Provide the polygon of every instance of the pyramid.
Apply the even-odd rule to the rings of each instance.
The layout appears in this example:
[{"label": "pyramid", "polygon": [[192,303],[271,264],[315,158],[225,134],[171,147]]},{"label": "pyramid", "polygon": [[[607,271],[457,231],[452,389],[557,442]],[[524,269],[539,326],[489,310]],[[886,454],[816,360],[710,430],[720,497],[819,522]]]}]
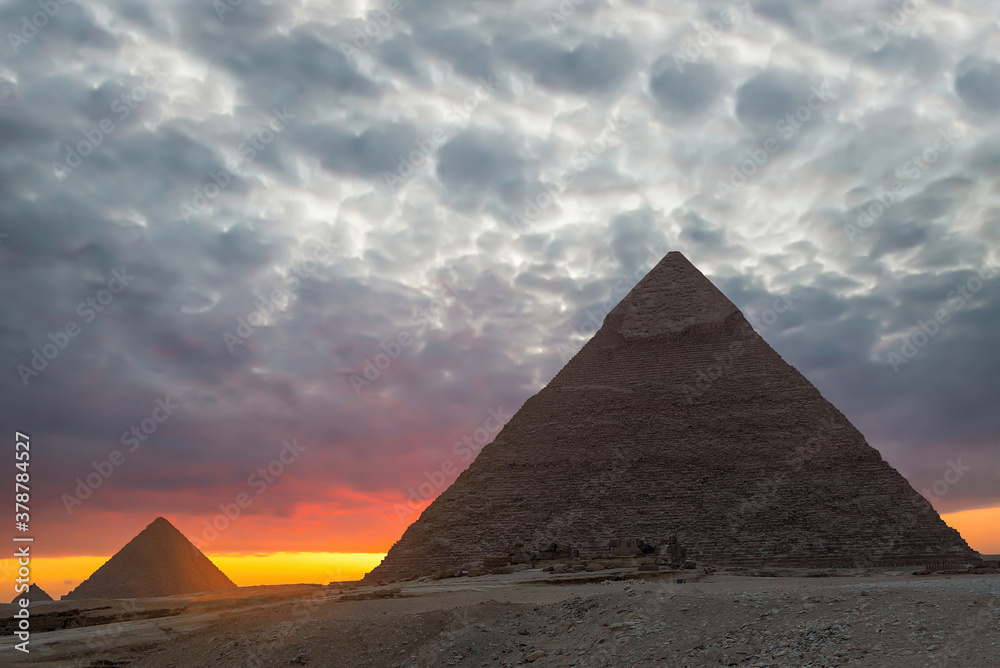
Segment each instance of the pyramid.
[{"label": "pyramid", "polygon": [[236,588],[235,584],[177,529],[164,518],[158,517],[74,590],[63,596],[62,600],[93,598],[143,598],[188,594],[212,590]]},{"label": "pyramid", "polygon": [[542,390],[528,400],[453,484],[434,500],[365,579],[374,582],[408,579],[447,569],[478,567],[516,551],[543,553],[560,545],[586,558],[610,557],[613,545],[642,544],[662,550],[684,548],[688,559],[717,565],[768,565],[818,567],[979,561],[979,556],[967,544],[821,393],[757,334],[735,305],[679,252],[669,252],[604,319],[602,327]]},{"label": "pyramid", "polygon": [[19,605],[19,600],[23,598],[29,599],[32,604],[40,602],[53,601],[53,599],[43,590],[36,584],[32,583],[27,591],[19,594],[15,596],[11,603],[13,605]]}]

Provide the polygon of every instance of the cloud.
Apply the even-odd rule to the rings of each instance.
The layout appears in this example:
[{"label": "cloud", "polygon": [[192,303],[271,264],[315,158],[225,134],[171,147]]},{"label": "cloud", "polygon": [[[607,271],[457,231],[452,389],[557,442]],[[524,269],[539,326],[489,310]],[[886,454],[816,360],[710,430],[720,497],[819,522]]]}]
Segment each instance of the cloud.
[{"label": "cloud", "polygon": [[[936,481],[948,460],[961,456],[975,467],[943,500],[949,510],[995,505],[998,358],[993,354],[1000,288],[991,281],[896,373],[887,358],[984,264],[1000,239],[1000,209],[993,201],[999,153],[997,65],[965,38],[994,19],[988,8],[962,1],[912,15],[903,28],[882,35],[879,10],[867,4],[760,2],[679,68],[673,52],[727,4],[584,3],[564,21],[549,24],[547,4],[413,0],[357,54],[343,50],[373,17],[345,2],[245,2],[220,18],[210,3],[70,2],[15,53],[7,40],[0,75],[0,267],[6,287],[0,353],[6,422],[29,427],[52,454],[37,482],[39,525],[58,549],[84,551],[94,524],[122,521],[122,512],[158,515],[174,509],[197,527],[290,437],[309,445],[300,467],[255,506],[247,526],[272,528],[288,517],[322,516],[353,549],[385,549],[399,534],[390,505],[451,455],[451,446],[498,405],[514,410],[562,367],[557,345],[581,341],[581,322],[649,268],[662,248],[682,250],[752,319],[781,295],[798,294],[795,306],[761,335],[817,385],[917,487]],[[59,497],[121,445],[121,436],[167,394],[184,405],[70,518]],[[207,191],[277,106],[295,118],[187,220],[180,206]],[[26,387],[17,369],[72,321],[81,331]],[[717,188],[770,135],[782,142],[733,195],[720,198]],[[838,94],[787,140],[774,126],[826,84]],[[402,187],[392,192],[382,178],[436,131],[445,133]],[[78,310],[124,268],[137,278],[87,323]],[[350,380],[403,334],[411,341],[359,394]],[[897,180],[906,190],[853,242],[845,232]],[[107,118],[116,124],[68,175],[53,169]],[[962,130],[951,146],[914,173],[913,164],[951,126]],[[121,101],[145,82],[150,71],[162,79],[120,119]],[[544,192],[552,200],[520,230],[510,220]],[[0,10],[0,25],[18,26],[26,9],[10,2]],[[231,548],[262,545],[250,529],[233,532]],[[248,329],[252,332],[233,348],[223,336]],[[625,117],[627,128],[607,140],[607,128]],[[101,545],[113,547],[126,537],[102,533]],[[480,77],[499,84],[485,96]]]},{"label": "cloud", "polygon": [[536,82],[551,89],[564,90],[583,95],[609,92],[622,83],[631,72],[634,59],[631,48],[625,40],[602,38],[591,39],[571,48],[550,41],[536,38],[511,42],[505,46],[506,56],[532,74]]},{"label": "cloud", "polygon": [[712,64],[695,62],[684,65],[682,70],[669,64],[673,60],[662,59],[652,67],[654,73],[650,79],[650,91],[663,108],[682,116],[696,115],[706,110],[721,92],[723,84],[722,78]]},{"label": "cloud", "polygon": [[974,111],[983,112],[994,112],[1000,109],[1000,63],[981,59],[976,57],[967,57],[957,64],[955,75],[955,91],[966,105]]}]

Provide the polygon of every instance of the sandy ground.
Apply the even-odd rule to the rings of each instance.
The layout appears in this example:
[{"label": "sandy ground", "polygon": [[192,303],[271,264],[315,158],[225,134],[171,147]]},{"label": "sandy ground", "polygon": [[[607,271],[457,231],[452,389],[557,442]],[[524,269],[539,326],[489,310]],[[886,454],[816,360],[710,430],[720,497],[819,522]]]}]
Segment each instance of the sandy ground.
[{"label": "sandy ground", "polygon": [[[540,571],[406,583],[381,587],[339,586],[252,587],[222,594],[127,601],[54,602],[33,607],[33,629],[65,625],[57,630],[32,633],[31,655],[15,652],[9,631],[0,644],[0,664],[7,666],[99,667],[400,666],[749,666],[1000,667],[1000,574],[917,576],[885,573],[839,577],[756,577],[683,571],[641,580],[634,570],[557,577]],[[9,623],[12,607],[0,615],[0,623]],[[580,582],[580,578],[621,578],[595,582]]]}]

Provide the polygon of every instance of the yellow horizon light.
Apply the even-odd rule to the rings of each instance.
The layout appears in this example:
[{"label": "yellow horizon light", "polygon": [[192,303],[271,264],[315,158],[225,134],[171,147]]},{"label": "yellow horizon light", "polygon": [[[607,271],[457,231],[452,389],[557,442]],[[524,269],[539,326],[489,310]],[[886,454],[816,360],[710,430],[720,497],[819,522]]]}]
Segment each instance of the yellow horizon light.
[{"label": "yellow horizon light", "polygon": [[[327,584],[332,581],[358,580],[380,563],[385,553],[289,552],[276,552],[265,554],[207,554],[208,558],[238,586],[289,584]],[[38,585],[55,600],[72,590],[112,557],[86,555],[65,557],[40,557],[31,559],[31,582]],[[9,591],[11,601],[16,594],[14,589],[18,565],[15,558],[0,559],[0,590]]]},{"label": "yellow horizon light", "polygon": [[995,507],[962,511],[941,515],[942,519],[951,527],[957,530],[971,547],[984,555],[1000,555],[1000,507]]}]

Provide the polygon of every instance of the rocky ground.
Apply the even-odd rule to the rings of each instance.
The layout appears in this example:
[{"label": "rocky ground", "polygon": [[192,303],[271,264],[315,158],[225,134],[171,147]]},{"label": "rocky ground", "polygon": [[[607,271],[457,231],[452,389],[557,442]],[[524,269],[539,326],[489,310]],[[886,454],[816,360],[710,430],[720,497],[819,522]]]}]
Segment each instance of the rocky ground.
[{"label": "rocky ground", "polygon": [[[18,664],[9,636],[0,646],[3,665],[98,667],[399,666],[760,666],[983,667],[1000,665],[1000,575],[855,574],[851,577],[758,577],[690,572],[641,574],[634,570],[559,576],[531,570],[513,574],[422,581],[377,587],[342,586],[326,587],[244,588],[230,595],[152,599],[136,603],[82,602],[98,611],[77,610],[78,616],[92,621],[104,614],[106,623],[32,634],[32,653]],[[40,620],[47,607],[67,619],[66,602],[43,604],[32,611]]]}]

